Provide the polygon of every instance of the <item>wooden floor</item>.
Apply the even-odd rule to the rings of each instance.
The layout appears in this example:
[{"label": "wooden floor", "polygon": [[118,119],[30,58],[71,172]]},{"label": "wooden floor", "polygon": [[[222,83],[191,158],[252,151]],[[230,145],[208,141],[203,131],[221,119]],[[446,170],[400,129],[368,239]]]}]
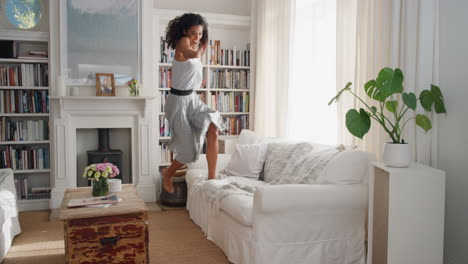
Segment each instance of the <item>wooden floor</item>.
[{"label": "wooden floor", "polygon": [[[229,263],[221,250],[213,243],[205,238],[200,228],[191,221],[186,210],[165,210],[158,212],[149,212],[150,258],[150,263],[161,264],[181,264],[185,263],[202,264],[218,264]],[[22,233],[15,238],[11,249],[2,264],[22,263],[27,264],[29,263],[34,264],[42,263],[53,264],[61,264],[65,263],[64,252],[63,229],[63,223],[59,221],[49,222],[50,211],[20,212],[20,221]]]}]

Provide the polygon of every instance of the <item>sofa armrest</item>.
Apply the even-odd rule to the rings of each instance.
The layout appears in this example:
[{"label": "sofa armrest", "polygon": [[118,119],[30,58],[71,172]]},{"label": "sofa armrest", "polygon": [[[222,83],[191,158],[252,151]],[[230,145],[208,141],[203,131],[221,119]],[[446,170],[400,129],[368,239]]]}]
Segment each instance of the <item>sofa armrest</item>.
[{"label": "sofa armrest", "polygon": [[[206,158],[206,154],[200,154],[200,155],[199,159],[195,162],[193,163],[187,164],[187,166],[189,170],[198,169],[203,169],[208,170]],[[216,171],[219,171],[225,168],[228,164],[231,158],[231,154],[218,154],[218,160],[217,162]]]},{"label": "sofa armrest", "polygon": [[276,185],[259,187],[254,194],[254,211],[261,213],[287,212],[299,210],[301,211],[314,210],[323,210],[332,211],[356,209],[366,209],[368,201],[368,186],[364,184],[338,185],[330,184],[316,184],[312,185],[304,184],[292,184],[288,185]]}]

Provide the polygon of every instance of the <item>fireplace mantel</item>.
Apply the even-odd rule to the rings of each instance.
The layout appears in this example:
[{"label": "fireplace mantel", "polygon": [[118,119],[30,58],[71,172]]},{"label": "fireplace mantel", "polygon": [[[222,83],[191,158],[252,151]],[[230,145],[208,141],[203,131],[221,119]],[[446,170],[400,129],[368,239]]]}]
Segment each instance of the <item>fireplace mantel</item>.
[{"label": "fireplace mantel", "polygon": [[125,97],[69,96],[50,96],[51,130],[51,185],[52,189],[51,208],[59,208],[66,188],[75,188],[77,179],[76,133],[77,129],[90,128],[131,128],[131,178],[144,201],[156,201],[156,189],[155,178],[158,173],[157,163],[152,161],[156,160],[158,143],[156,139],[157,129],[155,125],[156,117],[156,96]]}]

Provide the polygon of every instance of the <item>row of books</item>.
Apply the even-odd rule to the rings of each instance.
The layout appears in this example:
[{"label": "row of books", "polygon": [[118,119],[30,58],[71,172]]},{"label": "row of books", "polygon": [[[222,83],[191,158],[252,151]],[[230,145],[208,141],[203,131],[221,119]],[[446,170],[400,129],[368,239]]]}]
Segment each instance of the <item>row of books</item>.
[{"label": "row of books", "polygon": [[[208,61],[206,61],[206,55],[201,58],[203,64],[217,65],[238,66],[250,66],[250,43],[247,44],[245,49],[239,49],[235,46],[231,49],[221,48],[221,40],[209,40],[207,49],[208,55]],[[174,58],[175,50],[168,46],[165,41],[164,37],[160,37],[160,63],[172,63]]]},{"label": "row of books", "polygon": [[223,121],[226,127],[226,130],[222,131],[220,131],[220,135],[239,135],[242,129],[248,129],[249,127],[249,117],[247,116],[234,116],[232,117],[227,117],[223,118]]},{"label": "row of books", "polygon": [[49,113],[49,104],[48,91],[39,91],[17,90],[0,90],[0,113]]},{"label": "row of books", "polygon": [[51,188],[49,187],[33,187],[29,188],[28,178],[24,177],[18,177],[14,179],[14,181],[17,195],[17,199],[27,200],[42,199],[49,199],[51,194]]},{"label": "row of books", "polygon": [[160,63],[172,63],[172,62],[175,52],[176,51],[167,45],[164,37],[160,37]]},{"label": "row of books", "polygon": [[169,137],[170,135],[170,131],[168,122],[164,115],[159,117],[160,131],[160,136],[163,137]]},{"label": "row of books", "polygon": [[159,71],[159,87],[162,88],[170,88],[172,87],[171,82],[172,73],[171,69],[164,68],[160,68]]},{"label": "row of books", "polygon": [[250,89],[250,70],[238,70],[220,69],[217,70],[212,70],[211,74],[210,87],[213,88],[218,88],[239,89]]},{"label": "row of books", "polygon": [[238,50],[236,46],[233,47],[233,49],[225,49],[221,48],[221,40],[209,40],[209,63],[212,65],[218,65],[241,66],[250,66],[250,44],[248,43],[245,49]]},{"label": "row of books", "polygon": [[8,65],[0,65],[0,86],[30,86],[45,87],[49,85],[48,76],[48,64],[30,64]]},{"label": "row of books", "polygon": [[163,112],[165,111],[165,104],[167,100],[168,94],[169,96],[169,91],[160,91],[160,111]]},{"label": "row of books", "polygon": [[0,124],[0,141],[27,141],[48,140],[49,137],[48,122],[47,120],[12,120],[7,117],[2,117]]},{"label": "row of books", "polygon": [[168,147],[168,143],[166,142],[162,142],[159,144],[160,150],[160,162],[163,163],[168,163],[172,162],[172,159],[171,152]]},{"label": "row of books", "polygon": [[215,110],[222,112],[249,112],[249,99],[250,97],[248,92],[211,92],[211,107]]},{"label": "row of books", "polygon": [[14,170],[25,170],[46,169],[50,168],[49,157],[49,150],[44,148],[37,148],[33,149],[29,146],[14,147],[12,146],[6,146],[4,149],[0,150],[0,168],[11,168]]}]

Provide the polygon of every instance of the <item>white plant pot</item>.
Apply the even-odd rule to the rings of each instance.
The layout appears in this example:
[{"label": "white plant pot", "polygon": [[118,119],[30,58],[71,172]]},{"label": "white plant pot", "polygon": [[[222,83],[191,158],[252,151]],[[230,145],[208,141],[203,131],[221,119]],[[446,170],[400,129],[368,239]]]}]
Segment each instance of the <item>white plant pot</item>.
[{"label": "white plant pot", "polygon": [[393,167],[401,167],[399,168],[407,167],[411,164],[412,158],[410,145],[406,143],[402,144],[398,143],[385,143],[383,153],[383,161],[386,166]]}]

